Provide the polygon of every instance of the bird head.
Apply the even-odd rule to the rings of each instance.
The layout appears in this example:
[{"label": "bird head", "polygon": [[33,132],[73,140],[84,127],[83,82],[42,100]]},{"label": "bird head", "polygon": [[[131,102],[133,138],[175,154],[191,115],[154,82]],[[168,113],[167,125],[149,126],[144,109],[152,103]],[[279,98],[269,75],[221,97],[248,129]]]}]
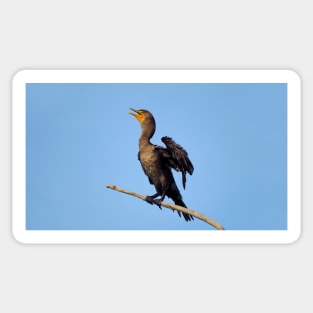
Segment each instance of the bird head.
[{"label": "bird head", "polygon": [[137,110],[130,108],[133,112],[129,112],[129,114],[133,115],[140,123],[141,124],[155,124],[155,121],[153,115],[148,111],[143,109]]},{"label": "bird head", "polygon": [[129,114],[133,115],[139,122],[141,126],[142,130],[142,135],[144,135],[147,137],[151,138],[153,135],[155,131],[156,126],[154,118],[152,114],[148,111],[143,109],[137,110],[130,108],[133,112],[129,112]]},{"label": "bird head", "polygon": [[[145,118],[145,112],[147,112],[147,111],[140,109],[141,110],[136,110],[132,108],[129,109],[133,111],[133,112],[129,112],[129,114],[133,115],[141,124]],[[134,111],[136,113],[133,113]]]}]

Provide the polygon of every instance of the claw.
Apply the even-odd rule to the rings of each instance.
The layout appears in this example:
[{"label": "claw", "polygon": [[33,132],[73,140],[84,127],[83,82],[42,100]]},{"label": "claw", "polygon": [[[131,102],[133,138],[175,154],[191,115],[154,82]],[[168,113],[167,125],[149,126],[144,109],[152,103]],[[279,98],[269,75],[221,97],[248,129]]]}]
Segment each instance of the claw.
[{"label": "claw", "polygon": [[162,210],[161,204],[162,200],[160,199],[156,199],[152,196],[146,196],[145,201],[146,201],[150,204],[152,205],[155,204]]},{"label": "claw", "polygon": [[154,199],[154,203],[162,210],[161,203],[162,201],[159,199]]},{"label": "claw", "polygon": [[146,196],[145,201],[146,201],[150,204],[153,205],[155,200],[154,201],[153,197],[149,196]]}]

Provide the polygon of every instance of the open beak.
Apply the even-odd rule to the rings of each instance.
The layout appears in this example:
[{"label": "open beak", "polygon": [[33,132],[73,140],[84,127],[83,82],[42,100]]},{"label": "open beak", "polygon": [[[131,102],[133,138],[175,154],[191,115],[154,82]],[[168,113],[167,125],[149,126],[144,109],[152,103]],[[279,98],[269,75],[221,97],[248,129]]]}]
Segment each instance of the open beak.
[{"label": "open beak", "polygon": [[142,114],[140,111],[141,110],[136,110],[132,108],[129,109],[133,111],[136,113],[130,112],[128,113],[132,115],[140,122],[142,122],[144,118],[143,112]]}]

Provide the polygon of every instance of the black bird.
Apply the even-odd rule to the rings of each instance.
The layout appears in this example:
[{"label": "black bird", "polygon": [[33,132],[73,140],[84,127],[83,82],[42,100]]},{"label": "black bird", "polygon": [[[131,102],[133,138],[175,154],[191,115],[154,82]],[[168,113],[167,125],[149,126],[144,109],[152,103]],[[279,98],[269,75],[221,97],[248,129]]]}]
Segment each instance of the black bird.
[{"label": "black bird", "polygon": [[[155,119],[149,111],[141,109],[141,110],[130,109],[134,112],[129,113],[134,116],[140,123],[142,132],[139,141],[139,149],[138,158],[142,166],[144,173],[148,176],[149,182],[155,186],[156,192],[154,195],[146,197],[146,201],[152,204],[155,202],[160,203],[166,196],[172,199],[176,205],[179,205],[187,208],[177,187],[171,169],[182,172],[182,182],[184,189],[186,182],[186,173],[193,174],[194,169],[192,164],[185,149],[179,145],[169,137],[162,137],[161,140],[166,146],[166,148],[152,144],[150,140],[154,134],[156,127]],[[193,215],[182,213],[186,221],[194,220]],[[177,211],[180,217],[182,212]],[[161,197],[158,199],[154,199],[159,196]]]}]

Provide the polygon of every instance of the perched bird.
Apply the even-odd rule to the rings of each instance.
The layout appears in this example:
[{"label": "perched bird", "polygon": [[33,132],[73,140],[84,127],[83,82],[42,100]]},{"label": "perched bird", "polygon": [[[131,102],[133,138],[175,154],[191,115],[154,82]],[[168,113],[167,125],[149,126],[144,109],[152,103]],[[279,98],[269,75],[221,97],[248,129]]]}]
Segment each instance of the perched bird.
[{"label": "perched bird", "polygon": [[[137,110],[130,108],[134,112],[130,112],[139,122],[141,126],[141,135],[139,139],[139,149],[138,158],[142,166],[144,172],[148,177],[150,184],[154,185],[156,192],[154,195],[146,197],[146,201],[152,204],[155,203],[160,204],[166,196],[172,199],[176,205],[179,205],[187,208],[184,202],[176,184],[172,173],[171,168],[182,173],[182,182],[184,189],[186,182],[186,173],[193,174],[194,169],[192,164],[185,149],[179,145],[169,137],[162,137],[161,139],[167,148],[152,144],[150,140],[154,134],[156,127],[155,119],[149,111],[141,109],[142,110]],[[193,215],[182,213],[186,221],[193,220]],[[182,212],[177,211],[180,217]],[[161,197],[158,199],[154,199],[159,196]]]}]

